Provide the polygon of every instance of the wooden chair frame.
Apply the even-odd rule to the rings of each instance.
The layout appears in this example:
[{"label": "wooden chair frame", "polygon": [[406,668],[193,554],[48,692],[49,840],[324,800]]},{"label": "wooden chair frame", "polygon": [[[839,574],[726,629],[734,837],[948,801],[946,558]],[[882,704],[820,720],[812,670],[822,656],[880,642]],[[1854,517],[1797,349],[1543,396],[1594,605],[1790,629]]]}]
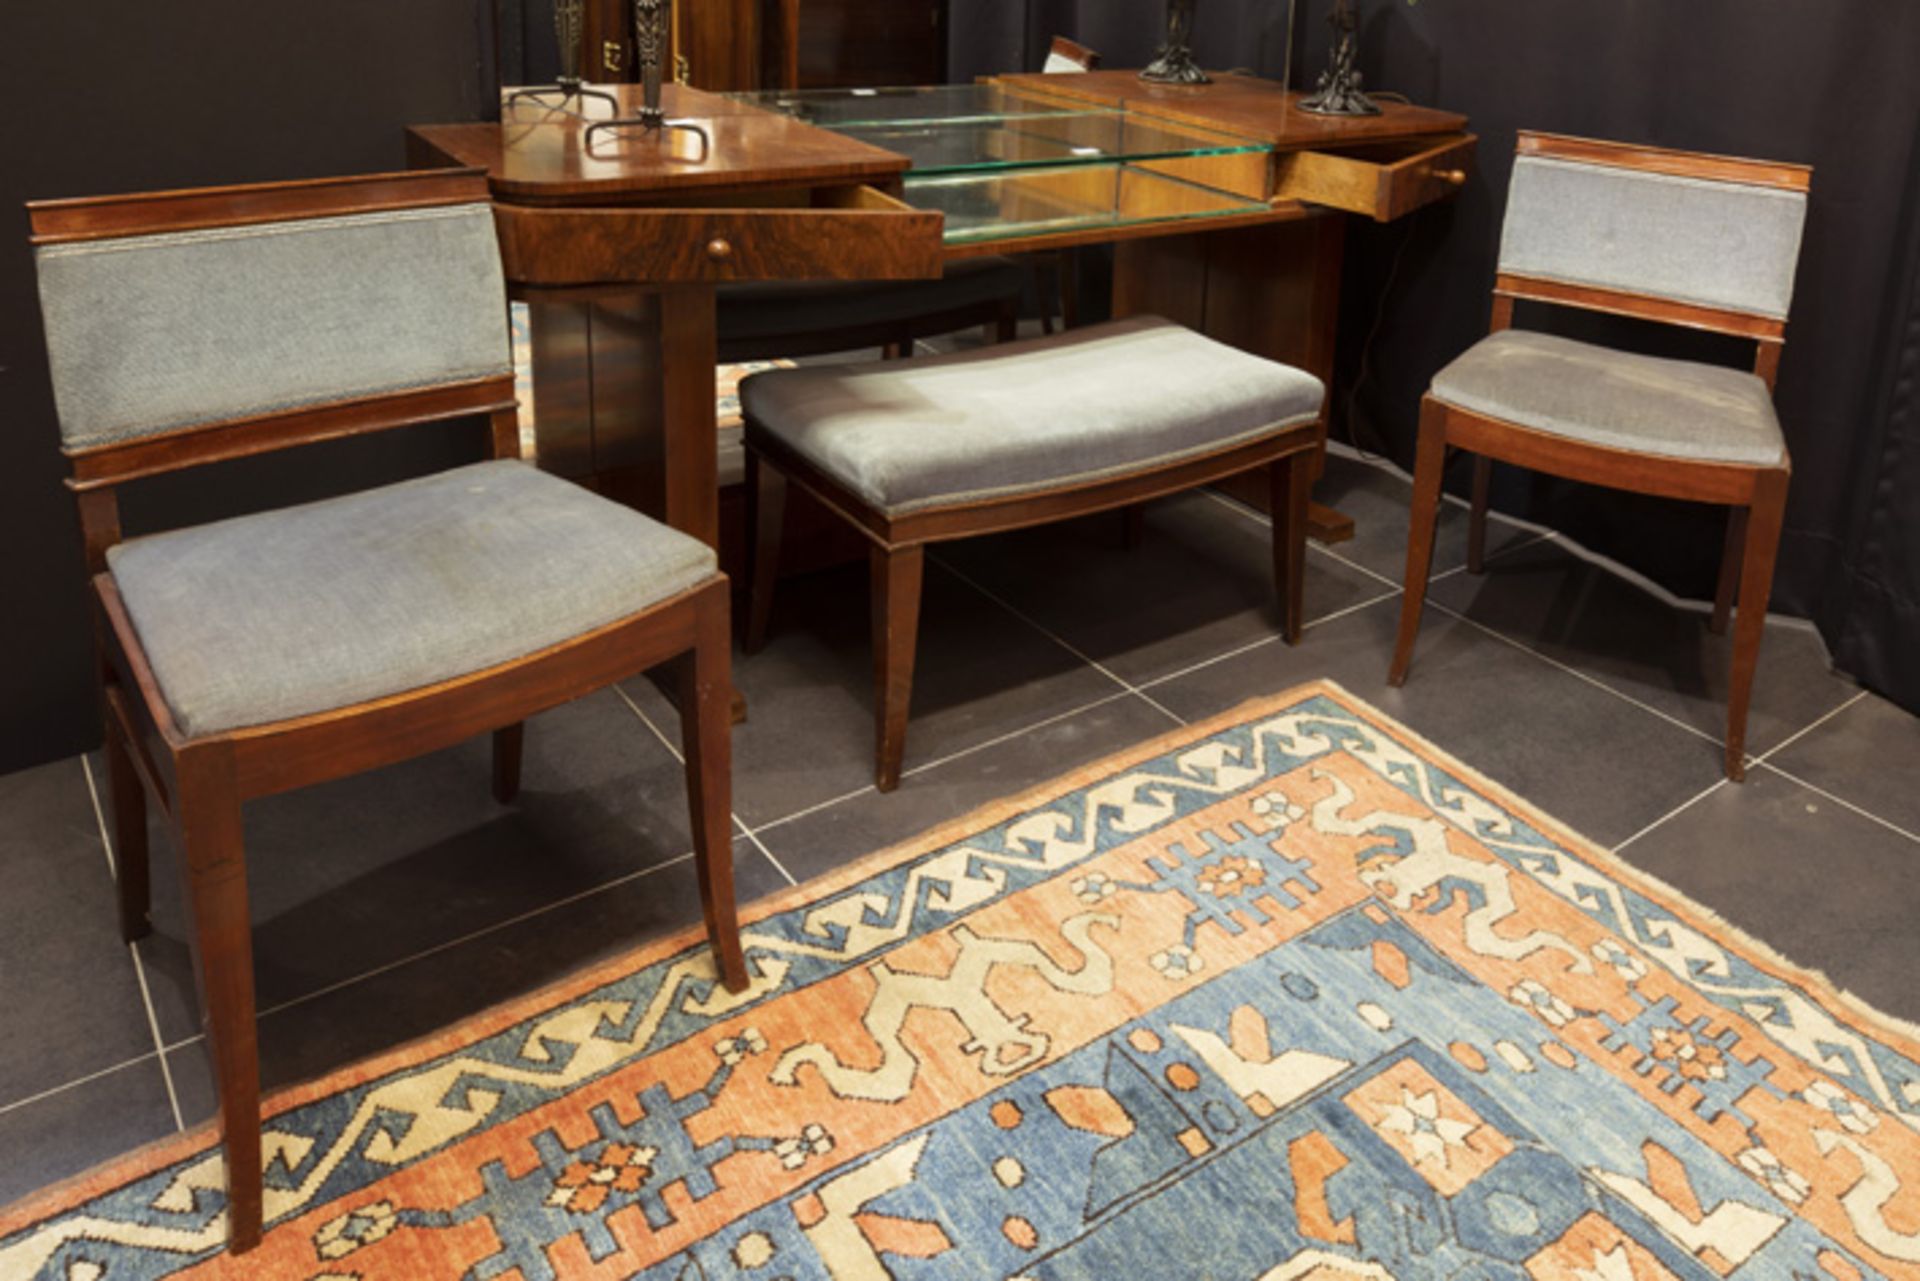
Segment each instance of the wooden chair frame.
[{"label": "wooden chair frame", "polygon": [[746,453],[751,598],[744,646],[750,655],[765,645],[776,578],[787,483],[796,483],[861,533],[869,542],[876,727],[876,787],[883,792],[895,790],[900,778],[914,667],[925,547],[932,543],[1013,530],[1113,509],[1127,511],[1127,543],[1137,540],[1139,504],[1257,468],[1268,469],[1273,523],[1273,554],[1283,638],[1297,644],[1302,628],[1306,510],[1321,422],[1304,422],[1261,440],[1120,477],[971,502],[954,503],[889,517],[749,420]]},{"label": "wooden chair frame", "polygon": [[[1725,749],[1725,775],[1734,782],[1744,779],[1746,722],[1790,478],[1790,460],[1784,452],[1777,466],[1757,466],[1689,459],[1599,445],[1532,429],[1442,402],[1429,393],[1423,397],[1418,436],[1405,588],[1389,684],[1402,685],[1408,673],[1423,607],[1447,453],[1457,448],[1474,454],[1467,568],[1482,573],[1491,462],[1496,459],[1559,476],[1652,495],[1726,505],[1730,510],[1710,630],[1723,634],[1738,591]],[[1490,334],[1508,329],[1518,300],[1567,306],[1715,332],[1756,341],[1753,371],[1773,390],[1784,342],[1785,320],[1631,292],[1501,272],[1496,276]],[[1811,174],[1805,167],[1522,131],[1517,153],[1665,174],[1807,192]]]},{"label": "wooden chair frame", "polygon": [[[167,708],[105,559],[121,537],[117,487],[139,478],[311,442],[414,424],[484,415],[490,419],[493,458],[519,458],[519,434],[511,373],[421,389],[185,428],[126,442],[68,450],[96,610],[121,932],[130,943],[150,932],[147,797],[169,817],[180,845],[198,980],[218,1091],[218,1120],[227,1162],[229,1244],[238,1253],[258,1243],[262,1229],[261,1122],[251,940],[241,810],[248,800],[396,763],[492,731],[492,792],[504,804],[518,793],[524,718],[670,660],[680,677],[686,771],[704,916],[722,980],[735,992],[748,984],[733,902],[730,837],[730,653],[728,580],[721,573],[640,612],[536,653],[450,680],[326,712],[195,737],[184,735]],[[489,191],[480,171],[444,171],[31,204],[35,244],[484,201]]]}]

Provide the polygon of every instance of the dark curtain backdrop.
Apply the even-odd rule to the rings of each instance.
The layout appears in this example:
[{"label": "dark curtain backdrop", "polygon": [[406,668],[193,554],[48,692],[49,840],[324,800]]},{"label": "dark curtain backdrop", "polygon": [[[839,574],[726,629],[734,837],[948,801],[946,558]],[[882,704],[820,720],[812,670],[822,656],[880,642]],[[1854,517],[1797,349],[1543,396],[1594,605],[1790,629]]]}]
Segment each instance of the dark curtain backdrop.
[{"label": "dark curtain backdrop", "polygon": [[[0,3],[0,634],[0,772],[72,754],[99,742],[82,553],[58,445],[22,203],[32,199],[403,169],[405,124],[476,117],[492,67],[490,3],[480,0],[343,0],[308,8],[218,0],[168,5],[115,0],[60,4]],[[126,514],[131,533],[349,490],[480,456],[480,434],[443,427],[316,447],[130,491]]]},{"label": "dark curtain backdrop", "polygon": [[[1411,465],[1419,397],[1435,371],[1485,331],[1501,211],[1518,127],[1812,164],[1812,200],[1777,396],[1795,467],[1772,608],[1815,620],[1840,668],[1911,709],[1920,710],[1920,301],[1920,4],[1876,0],[1609,0],[1587,3],[1504,0],[1361,0],[1360,66],[1370,86],[1467,114],[1481,140],[1477,171],[1459,198],[1391,226],[1351,223],[1334,427],[1359,445]],[[1497,468],[1494,504],[1555,527],[1686,597],[1711,596],[1725,518],[1719,510],[1625,495]],[[1108,65],[1136,65],[1151,52],[1163,7],[1152,0],[956,0],[955,79],[1014,65],[1036,66],[1052,33],[1070,35],[1109,55]],[[1200,0],[1194,40],[1207,67],[1250,66],[1278,78],[1286,44],[1268,24],[1283,6],[1250,0]],[[1523,308],[1519,322],[1655,353],[1746,364],[1751,346],[1665,329]],[[1328,56],[1327,0],[1298,0],[1292,83],[1309,86]]]}]

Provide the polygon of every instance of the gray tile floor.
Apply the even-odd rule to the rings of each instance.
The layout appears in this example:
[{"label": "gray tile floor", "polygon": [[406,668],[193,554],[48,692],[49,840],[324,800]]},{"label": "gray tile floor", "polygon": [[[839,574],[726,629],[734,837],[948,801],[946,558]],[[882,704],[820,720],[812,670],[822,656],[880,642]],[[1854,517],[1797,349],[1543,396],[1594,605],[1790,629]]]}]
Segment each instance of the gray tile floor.
[{"label": "gray tile floor", "polygon": [[[1335,456],[1319,494],[1358,518],[1358,539],[1308,555],[1308,632],[1295,649],[1277,642],[1269,624],[1267,530],[1259,517],[1225,499],[1197,493],[1154,505],[1143,546],[1125,553],[1113,516],[943,548],[933,557],[905,782],[889,797],[873,792],[864,572],[840,569],[788,582],[779,596],[769,648],[736,668],[753,716],[736,731],[736,864],[743,903],[828,870],[962,812],[1185,723],[1306,679],[1330,676],[1497,780],[1884,1009],[1920,1019],[1920,721],[1829,673],[1817,638],[1798,623],[1771,624],[1754,703],[1751,780],[1733,787],[1717,773],[1726,652],[1697,610],[1668,603],[1541,532],[1497,525],[1487,574],[1464,574],[1464,512],[1448,507],[1413,678],[1401,691],[1383,685],[1397,609],[1408,487],[1398,473]],[[411,1039],[698,917],[672,714],[649,683],[635,682],[550,712],[529,726],[524,798],[511,808],[491,802],[484,740],[332,786],[259,802],[247,812],[264,1078],[271,1087],[315,1074]],[[213,1104],[170,842],[155,831],[156,934],[131,949],[117,941],[96,759],[73,759],[0,778],[0,1203],[210,1116]]]}]

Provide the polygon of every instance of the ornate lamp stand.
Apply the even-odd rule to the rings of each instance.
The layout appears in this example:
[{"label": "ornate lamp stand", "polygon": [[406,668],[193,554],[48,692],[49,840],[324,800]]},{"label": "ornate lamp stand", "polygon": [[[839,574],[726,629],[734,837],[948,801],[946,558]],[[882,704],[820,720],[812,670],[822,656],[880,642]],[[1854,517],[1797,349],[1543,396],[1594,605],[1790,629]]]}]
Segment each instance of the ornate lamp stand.
[{"label": "ornate lamp stand", "polygon": [[610,104],[616,116],[619,109],[618,99],[610,93],[589,87],[578,72],[584,0],[555,0],[554,17],[560,68],[555,84],[517,89],[506,98],[508,108],[522,99],[539,100],[555,94],[559,95],[562,110],[569,101],[580,100],[583,107],[585,98],[598,98]]},{"label": "ornate lamp stand", "polygon": [[1351,0],[1336,0],[1328,20],[1335,33],[1331,66],[1319,76],[1314,94],[1299,103],[1301,109],[1312,113],[1341,116],[1378,115],[1382,109],[1361,89],[1362,77],[1354,65],[1357,48],[1355,34],[1357,19]]},{"label": "ornate lamp stand", "polygon": [[636,39],[643,90],[643,104],[636,116],[595,122],[586,129],[584,143],[590,147],[595,133],[601,130],[614,131],[638,127],[655,138],[676,130],[690,132],[702,141],[698,161],[705,161],[712,142],[705,128],[689,120],[668,119],[662,108],[662,69],[668,14],[668,0],[634,0]]},{"label": "ornate lamp stand", "polygon": [[1141,80],[1153,82],[1187,84],[1205,84],[1211,81],[1194,60],[1190,45],[1190,38],[1197,0],[1168,0],[1166,11],[1166,37],[1154,60],[1138,74]]}]

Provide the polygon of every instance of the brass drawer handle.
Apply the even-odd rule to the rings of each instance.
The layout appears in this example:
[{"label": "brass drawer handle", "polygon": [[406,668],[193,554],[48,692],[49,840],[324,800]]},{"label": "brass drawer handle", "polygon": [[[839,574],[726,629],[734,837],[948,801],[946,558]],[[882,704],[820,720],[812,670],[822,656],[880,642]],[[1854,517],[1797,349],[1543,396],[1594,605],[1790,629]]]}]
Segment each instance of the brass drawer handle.
[{"label": "brass drawer handle", "polygon": [[716,262],[724,262],[733,255],[733,248],[729,241],[722,237],[716,237],[707,242],[706,251],[709,258]]}]

